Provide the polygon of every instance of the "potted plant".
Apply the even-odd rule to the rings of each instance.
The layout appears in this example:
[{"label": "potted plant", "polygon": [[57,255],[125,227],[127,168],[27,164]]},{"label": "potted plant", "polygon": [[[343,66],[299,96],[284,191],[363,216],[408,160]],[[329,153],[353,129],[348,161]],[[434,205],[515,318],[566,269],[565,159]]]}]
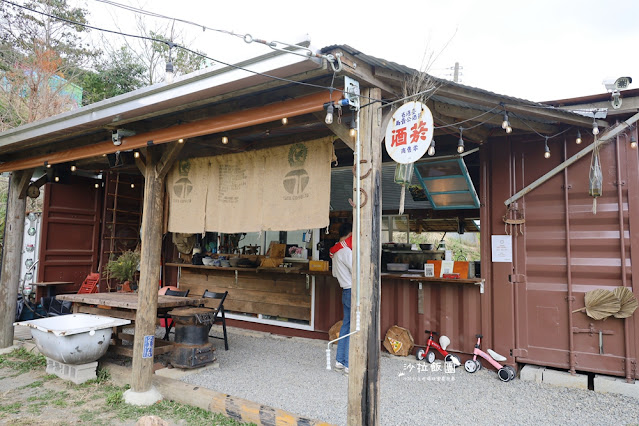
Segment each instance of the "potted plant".
[{"label": "potted plant", "polygon": [[103,274],[107,279],[114,278],[121,282],[124,289],[128,283],[128,285],[132,291],[137,289],[137,283],[135,283],[135,274],[139,268],[140,256],[140,251],[138,250],[133,251],[128,250],[115,259],[110,259],[105,268]]}]

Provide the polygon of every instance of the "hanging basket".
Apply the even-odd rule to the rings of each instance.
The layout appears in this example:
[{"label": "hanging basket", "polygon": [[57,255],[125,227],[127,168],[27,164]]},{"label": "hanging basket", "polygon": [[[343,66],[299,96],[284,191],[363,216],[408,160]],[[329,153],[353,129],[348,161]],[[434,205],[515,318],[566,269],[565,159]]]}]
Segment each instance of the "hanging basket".
[{"label": "hanging basket", "polygon": [[613,314],[615,318],[626,318],[632,315],[639,305],[637,300],[631,290],[627,287],[617,287],[613,292],[620,301],[620,308],[618,312]]},{"label": "hanging basket", "polygon": [[585,293],[585,307],[573,311],[573,313],[583,311],[585,310],[587,315],[595,320],[602,320],[620,311],[621,304],[619,299],[612,291],[601,289],[596,289]]}]

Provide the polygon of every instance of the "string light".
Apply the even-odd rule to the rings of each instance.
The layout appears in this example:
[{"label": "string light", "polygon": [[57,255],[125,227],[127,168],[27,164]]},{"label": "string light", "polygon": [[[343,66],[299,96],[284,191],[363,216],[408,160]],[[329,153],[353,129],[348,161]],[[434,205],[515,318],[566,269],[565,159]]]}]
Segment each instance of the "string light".
[{"label": "string light", "polygon": [[457,152],[461,154],[462,153],[463,153],[465,149],[464,145],[463,134],[463,129],[464,128],[460,127],[460,136],[457,147]]},{"label": "string light", "polygon": [[288,124],[288,120],[287,117],[284,117],[281,119],[282,125],[286,125]]},{"label": "string light", "polygon": [[184,139],[183,138],[179,138],[177,142],[180,144],[184,143]]},{"label": "string light", "polygon": [[54,179],[55,182],[59,182],[60,179],[59,176],[55,176]]},{"label": "string light", "polygon": [[545,140],[545,149],[544,156],[546,159],[550,158],[551,155],[550,150],[548,144],[548,137],[546,137]]},{"label": "string light", "polygon": [[576,144],[581,144],[582,142],[582,140],[580,130],[577,130]]},{"label": "string light", "polygon": [[327,113],[325,118],[325,122],[327,125],[331,125],[333,122],[333,120],[334,108],[332,103],[330,103],[327,107]]},{"label": "string light", "polygon": [[224,144],[228,144],[229,140],[229,139],[227,136],[223,136],[222,139],[222,143]]},{"label": "string light", "polygon": [[77,169],[76,165],[71,165],[70,170],[72,171],[70,172],[75,172]]},{"label": "string light", "polygon": [[140,159],[140,153],[139,151],[135,151],[134,154],[134,158],[138,159],[139,157]]},{"label": "string light", "polygon": [[630,138],[630,146],[632,149],[636,149],[637,147],[637,138],[636,138],[633,133]]},{"label": "string light", "polygon": [[99,184],[97,183],[95,183],[94,186],[97,190],[99,188]]},{"label": "string light", "polygon": [[427,151],[428,155],[430,156],[434,156],[435,154],[435,141],[436,140],[432,139],[431,143]]},{"label": "string light", "polygon": [[51,164],[49,164],[49,163],[45,161],[45,164],[46,168],[51,168]]},{"label": "string light", "polygon": [[596,119],[593,118],[593,128],[592,132],[595,136],[599,134],[599,129],[597,124]]},{"label": "string light", "polygon": [[132,189],[135,188],[135,185],[132,181],[130,185],[130,186]]},{"label": "string light", "polygon": [[502,129],[504,129],[504,130],[510,125],[509,122],[508,114],[505,110],[504,115],[504,119],[502,123]]}]

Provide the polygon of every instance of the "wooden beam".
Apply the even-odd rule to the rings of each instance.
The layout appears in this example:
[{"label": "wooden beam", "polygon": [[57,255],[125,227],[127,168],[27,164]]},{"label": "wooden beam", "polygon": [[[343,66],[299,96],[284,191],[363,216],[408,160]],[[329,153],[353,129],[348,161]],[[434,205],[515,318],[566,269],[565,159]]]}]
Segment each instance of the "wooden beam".
[{"label": "wooden beam", "polygon": [[[524,114],[530,116],[552,121],[588,128],[592,126],[592,118],[579,116],[579,115],[563,112],[559,109],[517,104],[512,102],[504,102],[505,97],[495,94],[481,94],[479,89],[471,90],[443,81],[443,85],[439,86],[435,93],[436,95],[465,102],[472,104],[486,106],[491,108],[497,106],[503,106],[507,111]],[[393,71],[383,68],[376,67],[374,70],[375,77],[388,81],[402,81],[406,78],[404,74]],[[603,120],[597,120],[599,127],[609,127],[609,124]]]},{"label": "wooden beam", "polygon": [[146,174],[146,165],[145,160],[143,157],[142,153],[140,153],[140,157],[134,159],[136,165],[143,177],[146,177],[145,172]]},{"label": "wooden beam", "polygon": [[[483,113],[484,111],[468,108],[463,108],[456,106],[433,101],[434,110],[448,117],[453,117],[457,120],[465,120],[472,119]],[[512,128],[519,130],[525,133],[532,133],[531,128],[540,133],[553,134],[560,132],[558,126],[530,121],[525,122],[516,117],[510,116],[509,121]],[[486,123],[501,126],[503,119],[503,110],[496,110],[480,117],[470,122],[462,124],[468,127],[476,123]]]},{"label": "wooden beam", "polygon": [[[329,129],[352,150],[355,150],[355,143],[352,138],[349,134],[349,128],[343,124],[334,122],[331,124],[325,124]],[[320,121],[324,122],[325,118],[325,114],[320,112],[313,113]]]},{"label": "wooden beam", "polygon": [[[490,135],[494,132],[482,126],[479,126],[472,129],[465,129],[463,133],[464,139],[476,143],[482,143],[487,140]],[[431,109],[435,123],[440,126],[445,123],[451,123],[455,122],[456,118],[443,115],[435,110]],[[440,128],[435,131],[437,136],[446,135],[459,136],[459,127],[449,127],[447,128]],[[472,126],[474,122],[468,122],[463,124],[467,126]]]},{"label": "wooden beam", "polygon": [[144,352],[145,338],[154,342],[155,336],[158,296],[158,284],[160,279],[162,236],[163,200],[164,178],[157,177],[156,170],[158,164],[157,157],[153,151],[158,147],[148,148],[146,167],[141,236],[140,280],[138,290],[139,308],[136,312],[135,331],[135,338],[133,348],[132,381],[132,387],[130,391],[134,393],[143,393],[151,390],[151,382],[153,374],[153,354],[149,357]]},{"label": "wooden beam", "polygon": [[[381,282],[380,270],[381,254],[381,181],[383,122],[382,109],[376,104],[372,104],[360,110],[360,123],[361,159],[367,161],[373,172],[366,178],[361,180],[360,187],[368,195],[366,204],[360,207],[359,216],[360,227],[355,219],[354,238],[359,234],[359,245],[355,242],[354,247],[359,253],[360,260],[359,277],[355,262],[353,270],[353,284],[351,318],[351,325],[357,324],[358,309],[357,304],[359,298],[360,331],[350,336],[348,402],[347,425],[380,425],[379,409],[380,405],[380,317]],[[376,88],[361,91],[366,97],[380,99],[382,90]],[[353,217],[357,220],[357,208],[353,209]],[[358,277],[360,281],[359,295],[356,284]]]},{"label": "wooden beam", "polygon": [[0,348],[6,348],[13,344],[14,329],[13,324],[15,320],[17,295],[19,287],[21,259],[25,221],[26,199],[20,197],[20,185],[24,180],[29,181],[31,171],[19,171],[12,173],[10,180],[6,214],[5,237],[2,260],[2,272],[0,278]]},{"label": "wooden beam", "polygon": [[167,148],[159,162],[156,168],[156,177],[159,179],[163,179],[169,171],[178,157],[185,144],[184,142],[181,143],[177,141],[170,144]]},{"label": "wooden beam", "polygon": [[19,199],[25,199],[26,197],[27,190],[31,182],[30,181],[34,171],[33,169],[29,169],[24,171],[24,173],[20,174],[19,180],[16,182],[19,194]]},{"label": "wooden beam", "polygon": [[[403,80],[400,81],[398,85],[392,85],[378,78],[376,74],[377,67],[374,67],[362,61],[357,60],[357,58],[339,49],[329,52],[334,55],[338,52],[342,53],[341,60],[343,67],[342,72],[348,74],[360,82],[360,86],[372,86],[380,88],[388,95],[395,96],[399,96],[401,92],[401,85],[403,85]],[[362,98],[362,104],[370,103],[373,99]],[[376,99],[381,99],[382,94],[380,91],[380,98]]]},{"label": "wooden beam", "polygon": [[39,188],[41,187],[48,182],[48,175],[45,173],[39,178],[33,182],[31,183],[35,186]]},{"label": "wooden beam", "polygon": [[[209,134],[222,132],[278,120],[284,117],[294,117],[322,110],[325,103],[332,99],[327,90],[314,94],[270,105],[266,105],[242,111],[225,114],[195,122],[172,126],[168,128],[135,135],[123,139],[122,144],[116,147],[110,140],[91,145],[73,148],[69,150],[39,155],[25,159],[6,162],[0,165],[0,172],[19,170],[42,166],[46,160],[50,164],[56,164],[108,154],[118,151],[131,150],[176,141],[181,138],[186,139]],[[337,98],[334,94],[332,98],[335,102]]]}]

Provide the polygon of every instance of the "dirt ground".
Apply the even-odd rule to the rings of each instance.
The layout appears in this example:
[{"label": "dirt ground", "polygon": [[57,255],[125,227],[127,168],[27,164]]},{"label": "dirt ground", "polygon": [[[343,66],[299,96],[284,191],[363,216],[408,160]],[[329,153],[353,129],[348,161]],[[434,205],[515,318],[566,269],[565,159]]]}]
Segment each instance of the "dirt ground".
[{"label": "dirt ground", "polygon": [[183,405],[168,401],[157,403],[150,407],[133,407],[122,402],[122,394],[125,389],[114,385],[109,381],[106,372],[98,372],[98,379],[80,385],[46,374],[44,358],[40,355],[22,349],[0,357],[0,425],[59,425],[82,424],[109,425],[134,425],[142,417],[148,415],[159,416],[171,425],[191,424],[212,425],[239,425],[240,423],[198,408]]}]

